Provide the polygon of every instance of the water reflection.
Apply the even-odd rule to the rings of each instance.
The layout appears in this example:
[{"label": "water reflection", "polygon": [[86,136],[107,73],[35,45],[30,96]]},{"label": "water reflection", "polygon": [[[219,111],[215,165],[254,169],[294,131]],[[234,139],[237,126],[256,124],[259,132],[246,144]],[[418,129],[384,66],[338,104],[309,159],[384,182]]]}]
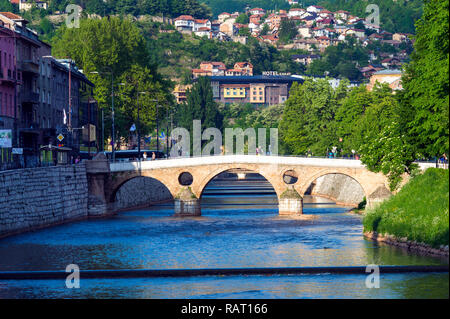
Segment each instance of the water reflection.
[{"label": "water reflection", "polygon": [[[348,208],[337,206],[322,198],[305,198],[304,214],[312,217],[308,219],[293,219],[278,216],[276,196],[268,183],[254,181],[250,184],[213,185],[202,195],[202,217],[181,219],[173,217],[173,204],[160,205],[137,211],[125,212],[108,219],[83,221],[11,237],[0,240],[0,270],[64,270],[67,264],[76,263],[83,269],[125,269],[271,267],[330,266],[357,266],[370,264],[389,265],[435,265],[449,262],[443,259],[408,254],[402,249],[374,243],[363,239],[361,217],[347,212]],[[316,277],[248,278],[240,285],[242,278],[213,280],[209,278],[176,279],[144,279],[125,281],[116,280],[106,284],[100,280],[90,280],[85,283],[86,290],[79,291],[77,297],[114,297],[163,298],[206,297],[211,298],[334,297],[342,297],[393,298],[418,296],[414,293],[415,281],[424,290],[433,282],[446,281],[448,294],[448,276],[442,275],[430,276],[414,275],[388,276],[387,280],[388,285],[378,292],[369,292],[360,287],[362,278],[357,276],[339,277],[339,283],[329,276]],[[23,282],[0,282],[0,296],[18,297],[26,286],[31,296],[63,296],[70,293],[61,288],[61,282],[46,281],[41,288],[31,281]],[[236,196],[233,192],[242,187],[253,192]],[[442,284],[436,288],[436,295],[442,295]]]}]

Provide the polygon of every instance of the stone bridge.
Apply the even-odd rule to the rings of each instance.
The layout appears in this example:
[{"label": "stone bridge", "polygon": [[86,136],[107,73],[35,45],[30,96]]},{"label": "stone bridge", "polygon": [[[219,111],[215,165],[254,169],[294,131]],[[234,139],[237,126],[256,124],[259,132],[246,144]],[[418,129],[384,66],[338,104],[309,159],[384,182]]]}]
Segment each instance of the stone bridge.
[{"label": "stone bridge", "polygon": [[115,211],[116,193],[125,182],[137,177],[149,177],[157,180],[166,186],[174,198],[175,204],[175,214],[182,216],[200,216],[200,200],[203,192],[208,183],[219,174],[230,170],[235,171],[239,170],[255,172],[263,176],[272,186],[277,194],[280,214],[302,214],[303,208],[303,197],[308,188],[317,178],[329,174],[343,174],[355,180],[362,187],[369,207],[388,198],[391,194],[388,188],[387,179],[383,174],[371,172],[358,160],[269,156],[233,155],[191,158],[180,158],[164,160],[136,162],[109,163],[105,158],[100,158],[87,162],[87,170],[89,189],[89,214],[101,216]]}]

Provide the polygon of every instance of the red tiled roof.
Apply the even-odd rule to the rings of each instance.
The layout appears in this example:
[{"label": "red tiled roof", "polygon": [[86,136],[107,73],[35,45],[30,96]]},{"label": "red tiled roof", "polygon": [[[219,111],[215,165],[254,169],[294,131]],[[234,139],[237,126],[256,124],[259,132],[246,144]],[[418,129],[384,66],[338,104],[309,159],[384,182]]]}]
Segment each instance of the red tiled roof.
[{"label": "red tiled roof", "polygon": [[192,16],[188,15],[182,15],[178,17],[174,20],[176,21],[183,20],[194,21],[194,18]]},{"label": "red tiled roof", "polygon": [[0,14],[6,17],[7,18],[14,20],[20,20],[24,19],[20,16],[10,12],[0,12]]},{"label": "red tiled roof", "polygon": [[235,64],[235,68],[237,66],[243,68],[241,67],[245,67],[247,64],[249,67],[253,67],[253,65],[249,62],[236,62]]}]

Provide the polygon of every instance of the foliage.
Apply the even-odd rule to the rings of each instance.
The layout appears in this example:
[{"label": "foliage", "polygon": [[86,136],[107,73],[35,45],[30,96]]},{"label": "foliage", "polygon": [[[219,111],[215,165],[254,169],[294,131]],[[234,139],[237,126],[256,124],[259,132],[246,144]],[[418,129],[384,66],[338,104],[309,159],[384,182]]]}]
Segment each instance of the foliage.
[{"label": "foliage", "polygon": [[327,149],[337,146],[338,139],[333,121],[343,97],[347,95],[347,90],[348,81],[342,81],[338,88],[334,90],[329,83],[327,79],[320,79],[316,81],[308,79],[301,85],[294,83],[291,89],[289,98],[285,103],[284,112],[279,126],[279,130],[281,142],[281,148],[284,153],[296,155],[304,154],[310,149],[313,154],[321,155],[325,155]]},{"label": "foliage", "polygon": [[419,153],[425,156],[439,156],[444,153],[449,154],[449,27],[448,23],[449,17],[449,1],[426,0],[423,17],[417,24],[417,35],[411,62],[406,69],[406,75],[403,81],[405,91],[403,103],[414,116],[409,125],[410,134],[416,137],[415,145]]},{"label": "foliage", "polygon": [[280,41],[283,43],[287,43],[290,42],[297,36],[298,32],[297,27],[294,21],[290,20],[283,20],[280,25],[280,28],[278,36]]},{"label": "foliage", "polygon": [[221,113],[219,112],[217,103],[214,100],[210,80],[206,77],[200,77],[197,82],[193,85],[192,89],[187,91],[187,102],[183,104],[179,105],[175,117],[176,115],[177,126],[185,128],[192,134],[193,120],[201,120],[202,124],[202,131],[207,128],[213,127],[222,130],[223,126],[223,118]]},{"label": "foliage", "polygon": [[262,43],[251,37],[248,40],[247,45],[235,42],[221,42],[204,38],[195,37],[177,32],[171,33],[161,33],[149,24],[141,25],[144,34],[147,38],[148,47],[151,54],[150,60],[159,66],[160,73],[172,78],[183,78],[190,72],[192,68],[197,68],[202,61],[221,61],[225,63],[228,68],[232,68],[236,62],[250,61],[254,67],[254,74],[260,74],[264,71],[272,70],[280,72],[289,72],[299,74],[304,73],[304,66],[294,62],[291,58],[291,54],[302,54],[301,50],[292,50],[280,51],[272,46]]},{"label": "foliage", "polygon": [[0,12],[9,12],[18,13],[18,6],[17,4],[15,5],[10,2],[11,1],[5,0],[0,0]]},{"label": "foliage", "polygon": [[242,13],[236,18],[235,23],[246,24],[250,23],[249,22],[249,16],[247,14],[243,13]]},{"label": "foliage", "polygon": [[364,231],[375,231],[381,234],[389,234],[397,237],[424,243],[437,247],[449,244],[449,171],[440,169],[429,168],[422,174],[412,179],[396,194],[376,208],[367,212],[363,221],[364,227]]},{"label": "foliage", "polygon": [[379,11],[381,28],[387,31],[392,32],[414,33],[414,22],[420,18],[422,12],[423,0],[373,0],[369,2],[358,0],[319,0],[315,1],[308,1],[312,4],[317,4],[322,6],[331,11],[344,10],[351,12],[353,14],[363,18],[367,17],[370,13],[366,13],[366,7],[370,4],[375,4],[379,6],[380,12]]},{"label": "foliage", "polygon": [[362,78],[362,75],[357,66],[361,67],[367,65],[369,59],[367,49],[363,48],[362,46],[356,45],[353,39],[347,40],[349,41],[341,42],[336,46],[331,46],[327,47],[321,59],[315,60],[308,67],[307,73],[313,75],[323,75],[325,74],[331,77],[337,77],[346,78],[350,80],[358,80]]},{"label": "foliage", "polygon": [[[140,31],[131,21],[115,17],[110,18],[81,20],[79,29],[70,29],[63,26],[58,30],[54,40],[53,53],[55,57],[70,58],[76,61],[78,65],[95,85],[94,96],[99,103],[99,107],[105,110],[105,136],[110,135],[111,121],[112,90],[114,86],[116,104],[118,108],[115,115],[121,127],[117,129],[118,133],[128,136],[128,130],[131,118],[135,118],[135,111],[129,111],[137,106],[131,97],[122,99],[116,97],[119,90],[118,84],[123,82],[127,86],[132,86],[136,89],[152,92],[153,98],[158,97],[160,103],[166,105],[171,104],[170,83],[164,81],[150,62],[148,51],[146,49],[145,40]],[[145,132],[153,122],[150,118],[154,113],[150,108],[148,115],[145,104],[141,114],[143,121],[143,128]],[[122,98],[128,94],[135,96],[130,90]]]},{"label": "foliage", "polygon": [[120,14],[125,15],[130,14],[135,16],[142,15],[161,15],[172,17],[176,17],[183,14],[191,15],[197,18],[208,18],[212,16],[210,8],[201,3],[196,0],[111,0],[107,1],[99,0],[52,0],[49,5],[49,12],[61,11],[61,12],[65,11],[65,7],[70,3],[77,4],[81,6],[88,13],[92,14],[94,13],[102,16],[109,15]]},{"label": "foliage", "polygon": [[214,16],[216,16],[223,12],[230,12],[228,13],[237,12],[243,12],[247,8],[253,8],[258,7],[262,8],[266,10],[283,9],[289,9],[289,4],[284,0],[230,0],[226,1],[220,0],[199,0],[211,8]]},{"label": "foliage", "polygon": [[[167,108],[169,104],[165,95],[161,87],[161,83],[153,80],[153,76],[151,72],[148,68],[137,65],[132,65],[130,69],[125,71],[120,78],[120,83],[125,84],[118,86],[116,111],[118,115],[116,117],[117,129],[119,136],[128,137],[130,127],[134,124],[137,126],[140,124],[140,132],[142,136],[150,133],[155,125],[158,105],[163,106]],[[159,114],[166,114],[166,110],[159,108],[158,111]],[[139,122],[137,122],[138,112],[139,108]]]}]

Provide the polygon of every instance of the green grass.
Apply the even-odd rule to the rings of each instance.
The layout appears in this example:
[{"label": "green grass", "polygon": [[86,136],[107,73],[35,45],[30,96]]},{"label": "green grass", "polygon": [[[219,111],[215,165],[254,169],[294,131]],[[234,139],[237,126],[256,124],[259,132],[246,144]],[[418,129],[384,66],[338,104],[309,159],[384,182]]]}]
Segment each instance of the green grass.
[{"label": "green grass", "polygon": [[436,248],[441,245],[449,245],[449,171],[440,169],[430,168],[424,173],[413,178],[396,194],[376,208],[367,212],[363,218],[364,232],[375,231],[381,234],[389,234],[401,238],[405,237],[409,240],[428,244]]}]

